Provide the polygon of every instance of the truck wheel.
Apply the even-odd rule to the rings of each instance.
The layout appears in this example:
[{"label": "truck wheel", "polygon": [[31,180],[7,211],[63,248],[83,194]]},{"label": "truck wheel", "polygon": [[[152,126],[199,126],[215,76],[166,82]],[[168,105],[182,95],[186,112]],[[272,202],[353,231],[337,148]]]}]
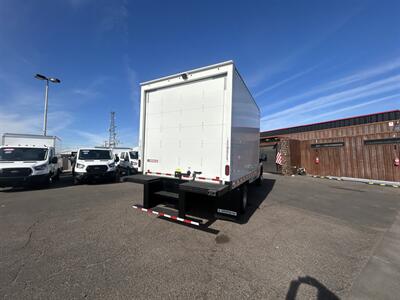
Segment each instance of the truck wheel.
[{"label": "truck wheel", "polygon": [[74,186],[75,185],[77,185],[81,183],[75,176],[73,179]]},{"label": "truck wheel", "polygon": [[114,177],[112,177],[110,181],[112,182],[116,182],[116,183],[120,182],[121,175],[119,171],[117,171]]},{"label": "truck wheel", "polygon": [[244,213],[246,210],[248,199],[248,189],[247,184],[243,184],[241,188],[240,189],[241,195],[240,208],[242,213]]},{"label": "truck wheel", "polygon": [[55,176],[54,175],[53,180],[58,181],[60,180],[60,175],[61,171],[59,170],[57,170],[57,172]]},{"label": "truck wheel", "polygon": [[48,187],[50,184],[52,180],[51,181],[51,176],[47,176],[43,181],[42,183],[42,187]]},{"label": "truck wheel", "polygon": [[261,169],[261,174],[259,176],[256,180],[256,184],[257,186],[261,186],[262,185],[263,177],[263,172]]}]

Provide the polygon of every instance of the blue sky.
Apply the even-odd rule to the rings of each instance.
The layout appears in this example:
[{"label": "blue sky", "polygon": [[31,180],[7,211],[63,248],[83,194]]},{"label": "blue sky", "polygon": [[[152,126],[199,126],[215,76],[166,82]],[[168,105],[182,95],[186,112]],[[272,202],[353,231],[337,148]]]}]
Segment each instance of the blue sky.
[{"label": "blue sky", "polygon": [[40,133],[42,125],[44,83],[33,78],[36,73],[59,77],[63,83],[50,86],[49,133],[60,136],[65,147],[97,145],[106,140],[110,111],[115,111],[119,137],[124,146],[136,146],[139,117],[139,82],[210,64],[233,59],[262,110],[261,129],[266,130],[400,108],[400,1],[379,0],[341,1],[159,1],[88,0],[36,1],[0,0],[0,132],[19,132]]}]

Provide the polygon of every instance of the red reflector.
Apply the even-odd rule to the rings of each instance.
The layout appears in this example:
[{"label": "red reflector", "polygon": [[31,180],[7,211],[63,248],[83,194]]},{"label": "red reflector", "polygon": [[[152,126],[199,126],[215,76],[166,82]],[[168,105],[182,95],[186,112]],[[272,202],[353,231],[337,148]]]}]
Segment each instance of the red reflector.
[{"label": "red reflector", "polygon": [[228,176],[229,176],[230,172],[230,167],[231,166],[227,165],[225,167],[225,175]]}]

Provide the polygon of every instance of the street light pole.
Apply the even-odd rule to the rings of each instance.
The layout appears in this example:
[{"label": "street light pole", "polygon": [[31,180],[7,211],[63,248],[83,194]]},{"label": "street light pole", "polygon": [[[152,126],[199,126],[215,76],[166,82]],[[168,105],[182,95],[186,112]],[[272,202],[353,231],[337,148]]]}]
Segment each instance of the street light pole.
[{"label": "street light pole", "polygon": [[35,77],[37,79],[46,81],[45,92],[45,104],[44,109],[43,128],[43,135],[46,136],[47,134],[47,123],[48,105],[48,101],[49,85],[49,81],[55,83],[59,83],[61,82],[59,79],[50,77],[50,78],[40,74],[36,74]]},{"label": "street light pole", "polygon": [[47,134],[47,123],[48,105],[48,98],[49,82],[50,81],[46,80],[45,95],[45,101],[44,112],[43,129],[43,135],[46,136]]}]

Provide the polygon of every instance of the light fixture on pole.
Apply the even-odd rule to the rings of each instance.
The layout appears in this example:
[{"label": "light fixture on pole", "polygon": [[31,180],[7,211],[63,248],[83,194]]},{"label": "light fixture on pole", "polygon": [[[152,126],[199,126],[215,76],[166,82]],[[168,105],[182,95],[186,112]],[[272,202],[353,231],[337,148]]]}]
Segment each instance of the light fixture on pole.
[{"label": "light fixture on pole", "polygon": [[47,134],[47,121],[48,103],[48,95],[49,85],[49,81],[53,83],[59,83],[61,82],[59,79],[50,77],[50,78],[40,74],[36,74],[35,77],[37,79],[46,81],[45,94],[45,102],[44,111],[43,130],[43,135],[46,136]]}]

